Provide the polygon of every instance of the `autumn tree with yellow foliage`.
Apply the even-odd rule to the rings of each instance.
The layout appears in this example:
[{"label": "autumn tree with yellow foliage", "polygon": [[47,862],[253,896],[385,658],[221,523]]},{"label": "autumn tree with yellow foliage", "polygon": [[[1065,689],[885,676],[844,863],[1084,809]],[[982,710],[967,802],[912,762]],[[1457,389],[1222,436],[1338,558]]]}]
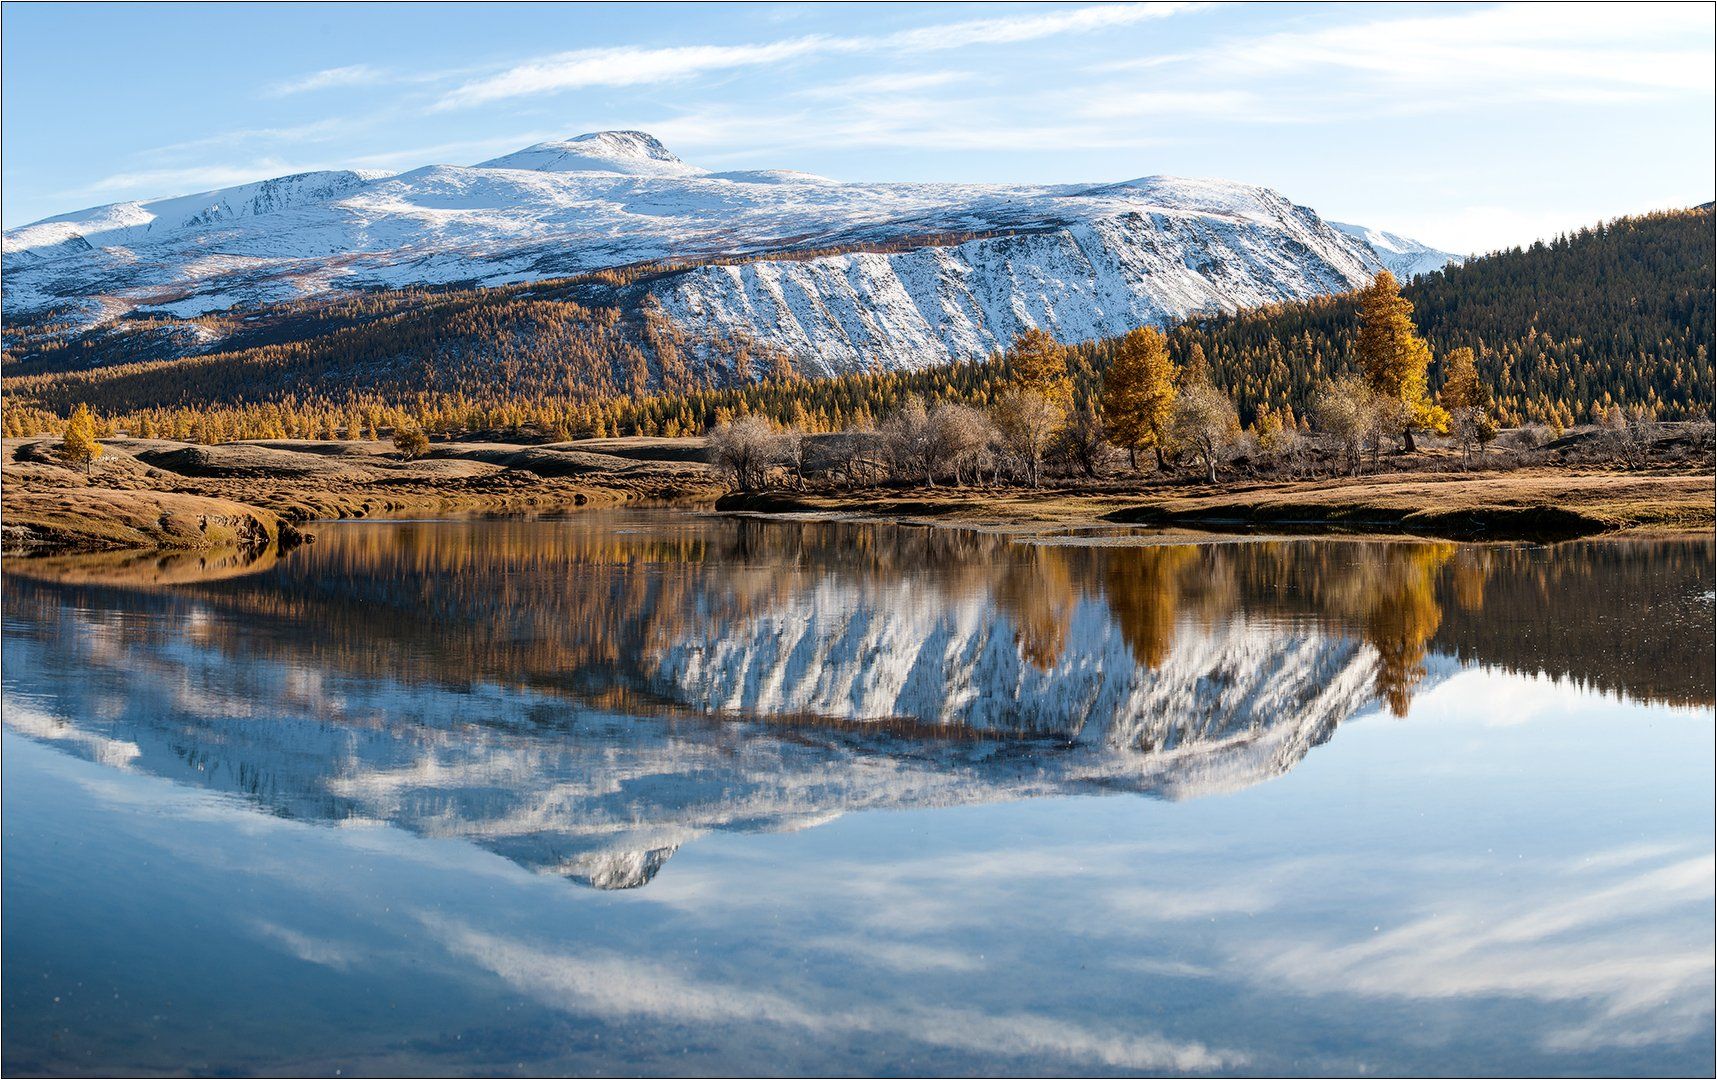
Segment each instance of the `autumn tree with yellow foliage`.
[{"label": "autumn tree with yellow foliage", "polygon": [[1371,285],[1360,292],[1360,325],[1356,342],[1356,360],[1369,386],[1391,404],[1394,415],[1389,418],[1390,430],[1401,438],[1403,451],[1414,452],[1414,429],[1447,430],[1448,416],[1429,397],[1428,374],[1432,351],[1417,332],[1412,320],[1413,304],[1402,295],[1393,274],[1382,270]]},{"label": "autumn tree with yellow foliage", "polygon": [[410,461],[422,456],[429,449],[430,441],[426,433],[416,424],[405,424],[396,427],[393,436],[393,445],[400,454],[403,460]]},{"label": "autumn tree with yellow foliage", "polygon": [[1113,360],[1103,377],[1100,401],[1105,427],[1110,440],[1128,451],[1132,467],[1137,470],[1137,451],[1154,447],[1159,470],[1164,468],[1164,447],[1176,400],[1177,369],[1169,355],[1166,335],[1154,328],[1146,327],[1132,330],[1117,343]]},{"label": "autumn tree with yellow foliage", "polygon": [[61,445],[62,454],[67,463],[84,469],[87,477],[93,473],[93,464],[104,452],[98,441],[95,420],[87,406],[79,404],[66,423]]},{"label": "autumn tree with yellow foliage", "polygon": [[1032,486],[1040,485],[1044,453],[1065,423],[1074,401],[1074,387],[1068,364],[1069,350],[1043,329],[1031,328],[1017,336],[1003,357],[1008,379],[992,407],[991,417],[1008,452],[1015,457]]},{"label": "autumn tree with yellow foliage", "polygon": [[1483,446],[1495,433],[1495,425],[1490,416],[1491,393],[1477,373],[1475,354],[1471,348],[1461,347],[1451,351],[1446,358],[1447,373],[1440,396],[1442,405],[1449,415],[1451,428],[1463,450],[1463,468],[1470,458],[1471,449],[1475,443]]},{"label": "autumn tree with yellow foliage", "polygon": [[1073,385],[1068,366],[1068,350],[1045,330],[1033,328],[1022,332],[1010,346],[1004,358],[1015,388],[1042,394],[1064,410],[1072,407]]}]

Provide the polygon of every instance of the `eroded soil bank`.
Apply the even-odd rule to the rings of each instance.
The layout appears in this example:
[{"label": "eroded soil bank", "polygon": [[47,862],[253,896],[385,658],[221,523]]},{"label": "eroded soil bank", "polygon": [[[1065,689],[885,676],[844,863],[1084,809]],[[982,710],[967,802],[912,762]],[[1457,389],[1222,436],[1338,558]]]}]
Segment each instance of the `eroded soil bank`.
[{"label": "eroded soil bank", "polygon": [[647,500],[710,504],[720,495],[720,486],[689,440],[618,439],[540,446],[476,442],[437,443],[425,457],[405,462],[387,442],[286,440],[205,446],[160,440],[118,439],[103,441],[104,453],[87,475],[62,463],[56,439],[6,439],[0,463],[0,526],[6,554],[45,555],[139,549],[188,550],[294,544],[312,536],[297,527],[312,520],[408,513],[544,511]]}]

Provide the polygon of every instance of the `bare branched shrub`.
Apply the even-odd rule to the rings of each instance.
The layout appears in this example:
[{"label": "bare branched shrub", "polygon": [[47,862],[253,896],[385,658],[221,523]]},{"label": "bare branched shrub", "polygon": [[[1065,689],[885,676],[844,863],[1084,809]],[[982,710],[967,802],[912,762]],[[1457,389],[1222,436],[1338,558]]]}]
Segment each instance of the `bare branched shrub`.
[{"label": "bare branched shrub", "polygon": [[1217,468],[1240,438],[1242,431],[1236,411],[1229,397],[1208,382],[1196,382],[1183,388],[1175,403],[1170,425],[1170,432],[1175,445],[1192,453],[1201,461],[1208,481],[1214,483],[1217,478]]},{"label": "bare branched shrub", "polygon": [[887,471],[887,457],[883,439],[879,432],[867,426],[851,428],[825,437],[827,470],[838,482],[848,485],[860,485],[877,482]]},{"label": "bare branched shrub", "polygon": [[1535,451],[1549,441],[1549,435],[1547,429],[1540,425],[1525,425],[1509,433],[1507,444],[1510,448],[1526,452]]},{"label": "bare branched shrub", "polygon": [[966,405],[945,402],[927,410],[918,398],[911,398],[886,419],[878,434],[895,478],[935,485],[938,478],[951,475],[957,484],[977,474],[994,436],[994,427],[984,414]]},{"label": "bare branched shrub", "polygon": [[999,397],[992,413],[1002,451],[1026,481],[1035,487],[1041,484],[1043,459],[1066,414],[1060,402],[1050,395],[1032,389],[1011,389]]},{"label": "bare branched shrub", "polygon": [[1656,438],[1658,425],[1646,409],[1636,406],[1625,410],[1618,406],[1613,406],[1604,413],[1601,422],[1604,447],[1612,457],[1630,469],[1643,468],[1648,464],[1652,445]]},{"label": "bare branched shrub", "polygon": [[1090,478],[1100,476],[1113,448],[1106,442],[1103,418],[1091,409],[1079,409],[1072,413],[1055,438],[1052,448],[1053,455],[1062,461],[1069,472],[1077,471]]},{"label": "bare branched shrub", "polygon": [[1685,427],[1692,449],[1697,453],[1710,453],[1717,448],[1717,425],[1710,417],[1689,422]]},{"label": "bare branched shrub", "polygon": [[879,429],[883,447],[895,478],[901,480],[920,481],[933,486],[935,460],[932,443],[933,439],[930,415],[921,399],[912,396],[885,419]]},{"label": "bare branched shrub", "polygon": [[743,491],[755,491],[765,486],[769,470],[787,459],[791,439],[766,421],[753,416],[744,416],[718,425],[709,431],[708,442],[711,463],[730,474],[737,487]]},{"label": "bare branched shrub", "polygon": [[1313,406],[1316,426],[1335,443],[1350,475],[1358,473],[1365,451],[1369,448],[1375,458],[1392,414],[1392,403],[1385,401],[1357,374],[1346,374],[1322,387]]},{"label": "bare branched shrub", "polygon": [[948,403],[939,405],[929,412],[929,440],[932,459],[931,472],[951,471],[956,484],[963,483],[968,476],[975,478],[995,434],[994,426],[985,414],[967,405]]}]

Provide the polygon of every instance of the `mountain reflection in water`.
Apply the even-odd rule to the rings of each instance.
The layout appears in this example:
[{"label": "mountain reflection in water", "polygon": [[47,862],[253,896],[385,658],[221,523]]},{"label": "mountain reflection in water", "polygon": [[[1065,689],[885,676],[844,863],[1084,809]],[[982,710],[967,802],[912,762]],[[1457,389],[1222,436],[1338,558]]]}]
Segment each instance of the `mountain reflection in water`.
[{"label": "mountain reflection in water", "polygon": [[711,830],[790,830],[862,808],[944,806],[1083,792],[1134,792],[1176,799],[1241,788],[1284,773],[1359,713],[1406,714],[1417,690],[1469,663],[1567,679],[1630,698],[1690,705],[1713,702],[1710,540],[1488,547],[1436,543],[1309,540],[1109,544],[1039,543],[968,531],[627,513],[538,521],[370,522],[326,526],[314,547],[252,565],[216,560],[209,576],[155,559],[8,566],[4,632],[9,726],[91,760],[244,796],[273,814],[322,822],[383,821],[425,835],[467,838],[523,865],[608,889],[646,884],[679,846]]}]

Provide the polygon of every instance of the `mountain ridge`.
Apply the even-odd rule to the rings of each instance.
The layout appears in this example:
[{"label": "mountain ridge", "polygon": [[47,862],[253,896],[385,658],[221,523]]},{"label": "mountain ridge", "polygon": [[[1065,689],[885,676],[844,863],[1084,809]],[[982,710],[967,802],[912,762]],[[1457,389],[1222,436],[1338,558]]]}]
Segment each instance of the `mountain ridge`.
[{"label": "mountain ridge", "polygon": [[[60,320],[75,334],[133,315],[184,320],[332,293],[454,285],[488,287],[657,263],[744,259],[752,270],[692,272],[665,284],[658,297],[671,318],[701,320],[697,328],[794,354],[807,371],[827,374],[873,367],[911,367],[981,357],[1026,327],[1045,326],[1069,340],[1104,336],[1138,325],[1351,289],[1390,263],[1366,235],[1343,231],[1272,189],[1242,183],[1153,176],[1101,185],[847,183],[785,170],[707,171],[683,161],[644,131],[605,131],[531,146],[472,166],[431,165],[393,175],[341,170],[304,173],[190,195],[90,208],[5,231],[5,302],[10,317]],[[1420,261],[1444,255],[1414,244]],[[967,237],[965,246],[926,237]]]}]

